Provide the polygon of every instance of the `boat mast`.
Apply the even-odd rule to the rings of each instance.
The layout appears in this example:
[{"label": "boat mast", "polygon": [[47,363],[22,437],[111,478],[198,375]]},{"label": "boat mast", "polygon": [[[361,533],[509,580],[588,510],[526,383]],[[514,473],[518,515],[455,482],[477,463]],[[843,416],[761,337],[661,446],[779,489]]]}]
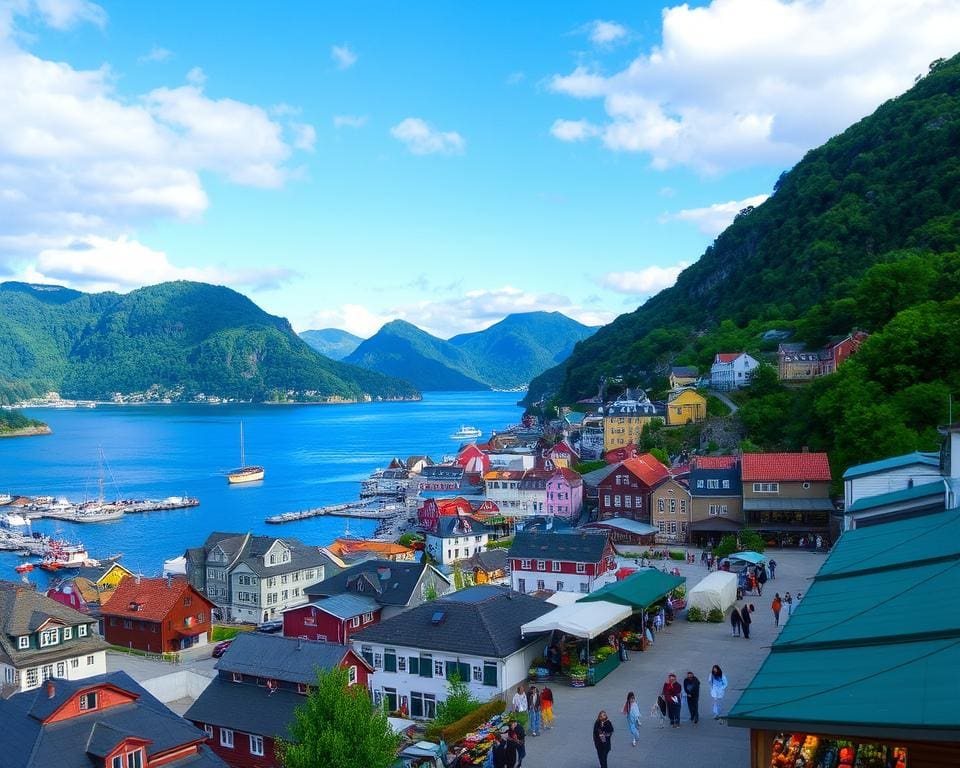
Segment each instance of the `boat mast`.
[{"label": "boat mast", "polygon": [[241,460],[240,465],[241,469],[245,467],[244,444],[244,440],[243,423],[241,420],[240,425],[240,446]]}]

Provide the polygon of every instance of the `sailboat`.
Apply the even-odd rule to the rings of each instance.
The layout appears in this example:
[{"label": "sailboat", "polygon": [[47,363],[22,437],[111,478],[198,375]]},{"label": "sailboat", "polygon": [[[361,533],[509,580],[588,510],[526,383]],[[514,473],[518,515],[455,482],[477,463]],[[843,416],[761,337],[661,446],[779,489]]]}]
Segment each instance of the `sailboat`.
[{"label": "sailboat", "polygon": [[229,484],[239,484],[253,482],[263,480],[264,476],[264,467],[252,465],[248,467],[245,463],[243,423],[241,420],[240,425],[240,454],[241,460],[240,467],[229,472],[227,476]]}]

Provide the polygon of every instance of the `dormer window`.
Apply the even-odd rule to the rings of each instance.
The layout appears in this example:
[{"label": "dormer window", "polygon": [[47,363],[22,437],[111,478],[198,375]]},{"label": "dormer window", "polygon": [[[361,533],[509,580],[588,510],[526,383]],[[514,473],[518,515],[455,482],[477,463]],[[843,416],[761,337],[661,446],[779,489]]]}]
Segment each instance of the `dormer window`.
[{"label": "dormer window", "polygon": [[30,647],[30,643],[29,636],[18,636],[18,649],[27,649]]},{"label": "dormer window", "polygon": [[63,628],[63,639],[64,641],[72,639],[73,628],[68,626]]},{"label": "dormer window", "polygon": [[79,625],[78,628],[78,637],[86,637],[88,633],[88,629],[87,625]]},{"label": "dormer window", "polygon": [[97,691],[92,691],[82,694],[79,698],[79,709],[83,712],[97,709]]},{"label": "dormer window", "polygon": [[53,646],[59,644],[59,630],[55,628],[45,630],[40,633],[40,646],[41,648]]}]

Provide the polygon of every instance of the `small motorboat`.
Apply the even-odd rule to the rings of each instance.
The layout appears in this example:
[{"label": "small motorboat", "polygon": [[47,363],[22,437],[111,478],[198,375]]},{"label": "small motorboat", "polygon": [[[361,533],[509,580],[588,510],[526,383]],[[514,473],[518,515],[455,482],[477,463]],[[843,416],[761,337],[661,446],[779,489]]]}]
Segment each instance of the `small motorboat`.
[{"label": "small motorboat", "polygon": [[26,573],[30,572],[34,570],[34,565],[30,563],[24,563],[15,567],[15,571],[18,573]]}]

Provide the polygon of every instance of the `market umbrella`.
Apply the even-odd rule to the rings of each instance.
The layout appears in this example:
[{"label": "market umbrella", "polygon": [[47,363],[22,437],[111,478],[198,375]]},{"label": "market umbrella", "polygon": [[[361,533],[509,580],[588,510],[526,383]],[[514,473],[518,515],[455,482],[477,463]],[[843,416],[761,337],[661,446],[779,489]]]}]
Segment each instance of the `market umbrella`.
[{"label": "market umbrella", "polygon": [[762,554],[752,551],[743,551],[734,553],[728,556],[728,559],[732,560],[736,559],[751,563],[752,565],[757,565],[765,561],[766,558]]}]

